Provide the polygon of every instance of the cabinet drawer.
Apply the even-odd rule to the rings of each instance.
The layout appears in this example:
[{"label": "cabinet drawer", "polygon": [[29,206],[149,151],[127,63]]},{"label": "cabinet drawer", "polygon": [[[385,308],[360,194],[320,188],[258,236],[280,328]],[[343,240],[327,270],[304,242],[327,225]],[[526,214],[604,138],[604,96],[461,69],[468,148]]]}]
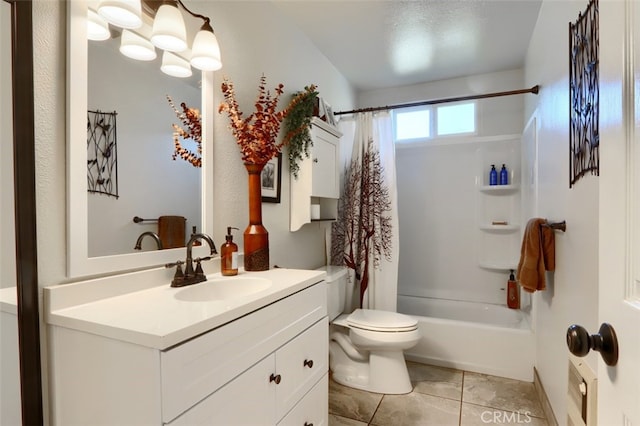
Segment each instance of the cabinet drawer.
[{"label": "cabinet drawer", "polygon": [[322,378],[286,416],[281,421],[277,426],[301,426],[305,425],[322,426],[328,426],[328,373],[327,371]]},{"label": "cabinet drawer", "polygon": [[192,340],[162,353],[160,357],[162,382],[162,418],[164,422],[169,422],[227,383],[247,369],[326,316],[326,285],[323,281]]},{"label": "cabinet drawer", "polygon": [[282,379],[277,389],[277,413],[280,418],[293,407],[299,398],[310,390],[313,386],[328,370],[328,321],[325,317],[303,333],[276,352],[276,368]]}]

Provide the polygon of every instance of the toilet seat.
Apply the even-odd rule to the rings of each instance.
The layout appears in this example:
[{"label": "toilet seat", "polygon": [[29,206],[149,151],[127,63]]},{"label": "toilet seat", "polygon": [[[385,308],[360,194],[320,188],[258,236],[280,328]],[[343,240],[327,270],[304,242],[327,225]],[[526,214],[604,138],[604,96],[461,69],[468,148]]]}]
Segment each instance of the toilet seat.
[{"label": "toilet seat", "polygon": [[417,320],[409,316],[393,312],[367,309],[356,309],[353,313],[346,315],[342,315],[335,320],[334,324],[371,331],[380,332],[409,332],[417,329]]}]

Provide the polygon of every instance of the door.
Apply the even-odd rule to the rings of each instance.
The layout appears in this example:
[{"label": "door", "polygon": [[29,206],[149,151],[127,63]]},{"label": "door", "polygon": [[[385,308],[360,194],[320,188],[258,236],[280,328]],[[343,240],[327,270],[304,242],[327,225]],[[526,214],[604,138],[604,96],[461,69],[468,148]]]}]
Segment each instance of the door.
[{"label": "door", "polygon": [[640,426],[640,126],[640,88],[633,81],[640,81],[640,5],[635,0],[600,0],[600,132],[601,136],[599,206],[599,321],[611,324],[616,330],[619,346],[619,358],[616,366],[607,366],[600,357],[597,367],[598,383],[598,424],[604,426],[613,425]]}]

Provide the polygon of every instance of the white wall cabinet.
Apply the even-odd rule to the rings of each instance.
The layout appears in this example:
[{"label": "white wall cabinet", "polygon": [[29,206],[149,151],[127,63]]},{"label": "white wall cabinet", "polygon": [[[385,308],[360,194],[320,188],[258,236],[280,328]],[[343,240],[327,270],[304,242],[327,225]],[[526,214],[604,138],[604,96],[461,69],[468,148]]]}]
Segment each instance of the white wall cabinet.
[{"label": "white wall cabinet", "polygon": [[[311,134],[313,145],[310,150],[310,156],[301,160],[298,178],[291,176],[290,230],[295,231],[301,228],[304,224],[319,220],[335,220],[337,216],[337,201],[340,195],[339,178],[339,139],[342,135],[337,129],[314,116],[311,123]],[[312,217],[312,205],[319,210],[319,217]]]},{"label": "white wall cabinet", "polygon": [[292,419],[317,425],[326,425],[328,421],[327,405],[328,393],[328,323],[326,313],[326,287],[322,281],[204,334],[165,350],[150,348],[59,326],[50,326],[52,347],[54,424],[59,425],[169,425],[238,425],[257,424],[264,425],[289,424]]}]

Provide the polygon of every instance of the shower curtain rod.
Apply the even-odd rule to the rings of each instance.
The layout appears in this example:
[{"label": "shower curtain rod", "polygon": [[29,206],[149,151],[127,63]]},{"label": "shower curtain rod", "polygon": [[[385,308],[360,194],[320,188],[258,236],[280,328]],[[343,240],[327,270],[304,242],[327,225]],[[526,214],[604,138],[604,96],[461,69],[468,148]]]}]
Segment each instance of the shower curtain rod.
[{"label": "shower curtain rod", "polygon": [[480,99],[529,93],[538,94],[539,90],[539,85],[535,85],[529,89],[523,89],[517,90],[474,95],[439,99],[416,102],[411,103],[399,104],[381,107],[374,107],[357,109],[346,111],[342,111],[334,112],[334,115],[338,115],[351,114],[365,112],[371,112],[418,106],[430,105],[444,103]]}]

